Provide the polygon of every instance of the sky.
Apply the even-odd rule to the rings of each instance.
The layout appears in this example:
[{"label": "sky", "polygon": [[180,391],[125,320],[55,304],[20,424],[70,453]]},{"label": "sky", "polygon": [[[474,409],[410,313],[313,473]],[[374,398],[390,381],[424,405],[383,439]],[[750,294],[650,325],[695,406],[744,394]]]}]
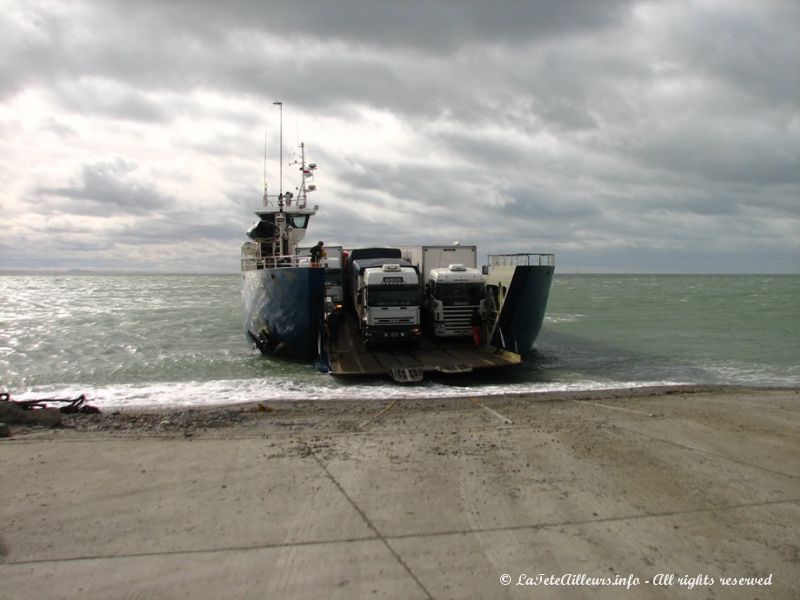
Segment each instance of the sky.
[{"label": "sky", "polygon": [[376,2],[371,0],[245,1],[191,0],[0,1],[0,269],[237,273],[240,247],[261,203],[265,172],[270,194],[279,190],[280,100],[283,114],[283,189],[299,185],[297,166],[289,165],[301,141],[309,160],[318,163],[310,203],[320,205],[305,239],[352,246],[475,243],[482,261],[489,252],[555,252],[557,272],[674,273],[800,273],[800,1],[678,0],[651,2],[616,0],[455,0]]}]

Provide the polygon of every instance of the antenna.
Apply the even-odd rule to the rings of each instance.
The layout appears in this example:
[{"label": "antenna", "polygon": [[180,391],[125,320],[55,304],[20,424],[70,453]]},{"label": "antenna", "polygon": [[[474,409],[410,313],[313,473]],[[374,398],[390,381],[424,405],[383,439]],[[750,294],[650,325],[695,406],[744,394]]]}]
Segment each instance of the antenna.
[{"label": "antenna", "polygon": [[283,164],[282,153],[283,149],[282,140],[282,101],[276,101],[272,104],[280,106],[280,156],[279,187],[280,191],[279,196],[279,205],[282,209],[283,203],[282,176],[282,168]]},{"label": "antenna", "polygon": [[267,177],[266,173],[267,169],[267,130],[265,127],[264,146],[264,152],[263,175],[263,182],[264,192],[263,203],[266,208],[268,204],[267,189]]}]

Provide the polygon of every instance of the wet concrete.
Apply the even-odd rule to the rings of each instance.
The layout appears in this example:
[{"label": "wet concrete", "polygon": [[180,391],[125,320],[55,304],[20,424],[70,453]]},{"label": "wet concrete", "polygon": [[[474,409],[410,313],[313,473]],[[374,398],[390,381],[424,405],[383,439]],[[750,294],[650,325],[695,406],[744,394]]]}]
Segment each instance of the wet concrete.
[{"label": "wet concrete", "polygon": [[[0,598],[700,598],[800,598],[800,393],[795,390],[663,390],[443,400],[277,403],[263,410],[241,408],[230,424],[201,427],[204,418],[184,419],[184,426],[118,427],[113,418],[97,429],[23,430],[0,443]],[[723,585],[722,578],[751,578],[742,585]]]}]

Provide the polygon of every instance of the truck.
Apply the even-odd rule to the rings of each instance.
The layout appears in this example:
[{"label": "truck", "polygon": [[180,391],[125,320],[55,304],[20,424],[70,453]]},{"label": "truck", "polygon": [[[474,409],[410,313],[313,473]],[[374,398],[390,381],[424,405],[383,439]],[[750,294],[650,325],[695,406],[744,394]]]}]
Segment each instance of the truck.
[{"label": "truck", "polygon": [[423,299],[421,303],[424,323],[436,337],[469,337],[472,333],[472,318],[475,311],[483,318],[485,314],[484,302],[486,277],[477,267],[477,246],[432,245],[403,248],[402,256],[419,267],[423,280]]},{"label": "truck", "polygon": [[427,278],[430,271],[435,268],[446,267],[451,264],[461,264],[473,269],[477,267],[477,245],[462,245],[457,242],[451,245],[427,245],[402,247],[400,256],[418,267],[423,278]]},{"label": "truck", "polygon": [[421,335],[420,310],[420,281],[417,269],[401,257],[399,249],[382,249],[371,248],[350,250],[348,266],[352,304],[358,320],[362,339],[366,345],[383,342],[418,342]]}]

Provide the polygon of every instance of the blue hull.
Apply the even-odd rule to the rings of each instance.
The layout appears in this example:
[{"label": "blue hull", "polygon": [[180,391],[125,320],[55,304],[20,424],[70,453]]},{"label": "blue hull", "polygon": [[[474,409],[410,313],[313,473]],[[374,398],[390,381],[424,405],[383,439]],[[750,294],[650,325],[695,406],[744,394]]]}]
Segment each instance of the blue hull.
[{"label": "blue hull", "polygon": [[542,327],[554,270],[554,266],[520,265],[516,267],[508,289],[492,344],[525,356],[533,350],[534,343]]},{"label": "blue hull", "polygon": [[318,338],[324,303],[324,270],[313,268],[274,268],[244,271],[242,287],[245,332],[263,354],[280,355],[305,360],[314,358],[318,353]]}]

